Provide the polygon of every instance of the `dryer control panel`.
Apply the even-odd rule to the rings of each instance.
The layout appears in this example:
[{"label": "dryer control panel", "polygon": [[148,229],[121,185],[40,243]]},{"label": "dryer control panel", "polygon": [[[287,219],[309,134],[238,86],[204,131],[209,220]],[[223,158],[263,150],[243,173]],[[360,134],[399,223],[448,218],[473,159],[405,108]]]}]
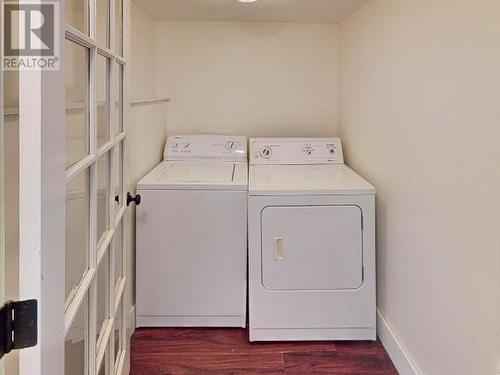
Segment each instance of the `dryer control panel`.
[{"label": "dryer control panel", "polygon": [[250,164],[256,165],[259,164],[272,164],[276,165],[283,164],[344,164],[341,140],[338,138],[263,138],[250,139]]},{"label": "dryer control panel", "polygon": [[164,152],[164,160],[180,161],[181,160],[211,160],[234,161],[247,161],[247,138],[240,136],[210,135],[176,135],[168,137]]}]

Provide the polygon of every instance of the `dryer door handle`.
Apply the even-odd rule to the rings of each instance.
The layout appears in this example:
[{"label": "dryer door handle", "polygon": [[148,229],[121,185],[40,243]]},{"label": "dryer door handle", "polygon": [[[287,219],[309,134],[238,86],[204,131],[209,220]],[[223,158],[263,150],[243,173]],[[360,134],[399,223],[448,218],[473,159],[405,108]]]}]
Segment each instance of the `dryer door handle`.
[{"label": "dryer door handle", "polygon": [[281,237],[274,237],[273,240],[273,251],[274,261],[282,261],[284,260],[283,247],[283,238]]}]

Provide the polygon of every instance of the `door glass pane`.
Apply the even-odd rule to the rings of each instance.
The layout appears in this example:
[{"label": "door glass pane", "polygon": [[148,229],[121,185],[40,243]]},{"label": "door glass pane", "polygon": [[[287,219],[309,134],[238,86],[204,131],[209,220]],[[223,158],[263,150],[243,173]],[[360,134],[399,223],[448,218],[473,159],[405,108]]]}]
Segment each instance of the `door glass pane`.
[{"label": "door glass pane", "polygon": [[122,0],[115,0],[115,50],[118,55],[123,56],[123,15]]},{"label": "door glass pane", "polygon": [[105,328],[105,323],[109,317],[109,250],[107,249],[99,265],[96,279],[97,289],[97,340]]},{"label": "door glass pane", "polygon": [[114,127],[115,131],[115,135],[120,134],[123,130],[123,119],[122,117],[123,113],[122,108],[123,110],[123,69],[122,65],[115,63],[114,75],[113,79],[113,83],[115,90],[115,94],[114,98],[115,102],[114,107],[114,120],[115,124]]},{"label": "door glass pane", "polygon": [[96,14],[97,18],[96,21],[96,25],[97,31],[96,40],[99,45],[109,48],[109,0],[97,0],[96,3],[97,8],[96,9]]},{"label": "door glass pane", "polygon": [[65,375],[81,375],[85,374],[85,357],[87,341],[86,339],[87,329],[87,307],[87,296],[83,302],[66,336],[65,343]]},{"label": "door glass pane", "polygon": [[71,302],[81,282],[84,275],[88,269],[89,237],[89,208],[90,204],[89,185],[89,170],[87,169],[78,176],[66,186],[66,210],[65,263],[65,294],[67,303]]},{"label": "door glass pane", "polygon": [[[65,0],[65,21],[67,25],[71,26],[84,33],[88,35],[88,4],[87,0]],[[99,2],[100,0],[96,0]]]},{"label": "door glass pane", "polygon": [[109,123],[109,65],[110,63],[108,58],[98,54],[97,56],[96,75],[97,114],[97,146],[98,148],[107,142],[109,139],[110,128]]},{"label": "door glass pane", "polygon": [[66,167],[69,167],[89,153],[88,110],[88,49],[66,39],[64,45],[65,98],[66,108]]},{"label": "door glass pane", "polygon": [[123,198],[122,194],[123,190],[122,185],[123,187],[123,164],[122,145],[121,141],[120,144],[116,146],[113,155],[113,170],[114,174],[113,181],[113,193],[115,198],[114,202],[115,214],[123,204]]},{"label": "door glass pane", "polygon": [[123,275],[123,219],[117,227],[114,238],[115,242],[115,288],[117,287]]},{"label": "door glass pane", "polygon": [[114,337],[115,359],[115,367],[118,363],[121,352],[123,348],[122,334],[123,330],[123,298],[120,302],[116,313],[114,331]]},{"label": "door glass pane", "polygon": [[109,204],[110,190],[109,176],[110,170],[110,153],[106,152],[97,162],[97,196],[97,236],[98,244],[109,229],[109,214],[110,202]]}]

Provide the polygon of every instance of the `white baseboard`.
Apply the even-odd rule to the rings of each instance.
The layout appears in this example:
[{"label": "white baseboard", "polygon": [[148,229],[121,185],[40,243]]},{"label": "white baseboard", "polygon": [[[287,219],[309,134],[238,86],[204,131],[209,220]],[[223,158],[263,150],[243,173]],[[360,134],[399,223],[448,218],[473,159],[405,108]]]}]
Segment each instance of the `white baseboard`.
[{"label": "white baseboard", "polygon": [[423,374],[418,370],[418,368],[396,333],[380,310],[377,309],[377,318],[378,336],[389,355],[400,375],[419,375]]}]

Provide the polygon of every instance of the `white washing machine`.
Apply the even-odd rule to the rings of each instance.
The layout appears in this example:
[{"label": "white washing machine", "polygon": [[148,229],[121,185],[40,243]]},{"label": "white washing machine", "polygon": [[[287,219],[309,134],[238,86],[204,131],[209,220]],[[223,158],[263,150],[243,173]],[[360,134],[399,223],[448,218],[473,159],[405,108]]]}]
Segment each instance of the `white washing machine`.
[{"label": "white washing machine", "polygon": [[245,327],[246,321],[247,257],[247,192],[248,169],[247,138],[241,137],[203,135],[169,137],[164,151],[164,161],[138,183],[138,194],[143,198],[136,215],[137,244],[136,259],[136,310],[137,326],[142,327],[194,326]]},{"label": "white washing machine", "polygon": [[249,318],[250,341],[325,340],[376,340],[375,223],[375,188],[344,164],[340,139],[290,139],[251,139],[250,144],[249,202]]}]

